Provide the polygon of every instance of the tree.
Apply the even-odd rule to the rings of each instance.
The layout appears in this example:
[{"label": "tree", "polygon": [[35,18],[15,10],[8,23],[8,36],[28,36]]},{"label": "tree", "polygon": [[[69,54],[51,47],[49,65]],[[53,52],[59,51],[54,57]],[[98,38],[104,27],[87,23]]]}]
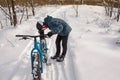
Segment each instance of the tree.
[{"label": "tree", "polygon": [[74,0],[74,4],[73,7],[75,11],[76,15],[77,18],[78,16],[78,12],[79,14],[78,9],[80,1],[81,0]]},{"label": "tree", "polygon": [[32,9],[32,13],[34,17],[35,16],[34,5],[34,1],[32,0],[28,0],[29,3]]},{"label": "tree", "polygon": [[13,20],[14,28],[16,26],[17,22],[17,18],[15,10],[15,2],[14,4],[15,0],[11,0],[11,4],[13,16]]},{"label": "tree", "polygon": [[9,14],[10,23],[12,26],[13,23],[12,18],[12,14],[10,8],[10,4],[9,0],[5,0],[5,1],[7,5]]},{"label": "tree", "polygon": [[120,13],[120,1],[118,0],[117,4],[118,2],[118,8],[117,17],[117,21],[119,21]]},{"label": "tree", "polygon": [[[105,11],[106,13],[105,14],[110,17],[115,17],[116,20],[119,21],[120,11],[120,1],[118,0],[103,0],[103,4],[105,7]],[[115,12],[114,11],[114,9],[117,9],[117,13]],[[115,13],[115,16],[113,16],[113,12]]]}]

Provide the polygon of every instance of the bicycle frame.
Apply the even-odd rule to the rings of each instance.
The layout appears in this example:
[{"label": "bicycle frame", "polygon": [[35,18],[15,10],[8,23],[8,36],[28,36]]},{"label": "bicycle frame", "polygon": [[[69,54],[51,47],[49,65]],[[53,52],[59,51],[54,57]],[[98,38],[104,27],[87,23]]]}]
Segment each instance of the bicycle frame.
[{"label": "bicycle frame", "polygon": [[[47,34],[46,36],[44,33],[40,35],[31,36],[33,35],[16,35],[16,37],[23,37],[21,39],[27,40],[26,39],[34,38],[34,46],[32,50],[31,51],[30,55],[31,59],[31,63],[32,73],[34,73],[34,68],[35,70],[34,63],[34,57],[32,56],[34,56],[36,51],[37,51],[38,61],[37,59],[38,63],[38,67],[39,71],[38,72],[43,73],[43,65],[44,61],[42,60],[46,60],[45,63],[47,63],[47,54],[46,56],[47,52],[47,49],[48,51],[45,38],[47,38]],[[40,39],[38,42],[37,37],[41,38]],[[39,73],[38,74],[39,77]],[[36,64],[37,64],[37,63],[36,62]]]},{"label": "bicycle frame", "polygon": [[42,74],[43,72],[43,61],[42,63],[43,57],[43,53],[41,47],[43,46],[42,41],[40,38],[40,43],[38,43],[36,37],[34,40],[34,47],[31,51],[31,61],[32,73],[33,71],[33,60],[32,56],[35,50],[39,51],[38,52],[38,54],[40,58],[39,60],[40,64],[40,70]]}]

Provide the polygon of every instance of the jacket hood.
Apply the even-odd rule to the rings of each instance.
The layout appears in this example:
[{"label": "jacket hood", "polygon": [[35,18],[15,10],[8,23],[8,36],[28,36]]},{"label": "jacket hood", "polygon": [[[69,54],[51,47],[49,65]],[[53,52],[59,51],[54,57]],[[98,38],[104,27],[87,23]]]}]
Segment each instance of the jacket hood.
[{"label": "jacket hood", "polygon": [[47,25],[50,20],[51,22],[52,16],[47,16],[44,20],[44,21]]}]

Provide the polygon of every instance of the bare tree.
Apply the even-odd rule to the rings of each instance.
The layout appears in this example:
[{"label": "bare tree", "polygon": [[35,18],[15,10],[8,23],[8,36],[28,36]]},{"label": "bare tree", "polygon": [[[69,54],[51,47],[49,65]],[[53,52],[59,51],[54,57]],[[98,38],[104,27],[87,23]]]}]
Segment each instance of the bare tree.
[{"label": "bare tree", "polygon": [[34,5],[34,1],[32,0],[28,0],[29,3],[32,9],[32,13],[34,17],[35,16]]},{"label": "bare tree", "polygon": [[113,6],[112,5],[110,2],[112,0],[103,0],[103,4],[105,8],[106,14],[106,15],[111,17],[112,15]]},{"label": "bare tree", "polygon": [[76,17],[78,17],[79,11],[78,13],[79,5],[79,4],[81,0],[74,0],[74,4],[73,7],[75,11],[76,15]]},{"label": "bare tree", "polygon": [[10,24],[12,25],[13,24],[12,15],[10,8],[10,4],[9,0],[5,0],[5,1],[7,5],[9,14]]},{"label": "bare tree", "polygon": [[[103,4],[105,8],[105,12],[107,12],[105,14],[110,17],[115,17],[113,18],[116,19],[118,21],[119,21],[120,11],[120,1],[118,0],[103,0]],[[117,9],[117,12],[114,12],[114,9]],[[113,11],[115,15],[113,16]]]},{"label": "bare tree", "polygon": [[65,4],[65,0],[57,0],[56,2],[61,5],[64,4]]},{"label": "bare tree", "polygon": [[[6,22],[8,18],[10,21],[11,26],[13,21],[12,20],[12,16],[10,8],[10,4],[8,0],[5,0],[5,5],[7,6],[8,10],[3,7],[0,6],[1,11],[2,10],[6,17]],[[7,26],[7,21],[6,24]]]},{"label": "bare tree", "polygon": [[120,15],[120,6],[118,9],[117,17],[117,21],[119,21]]},{"label": "bare tree", "polygon": [[78,5],[74,5],[73,7],[75,11],[76,15],[77,18],[78,16]]},{"label": "bare tree", "polygon": [[13,20],[14,28],[16,26],[17,22],[17,18],[15,10],[15,0],[11,0],[11,4],[13,16]]},{"label": "bare tree", "polygon": [[[5,0],[6,5],[8,9],[8,11],[4,10],[4,8],[0,7],[3,12],[7,15],[9,20],[10,20],[10,24],[16,26],[17,22],[17,18],[15,10],[15,3],[14,2],[16,1],[12,0]],[[11,11],[12,8],[12,13]]]},{"label": "bare tree", "polygon": [[84,0],[81,0],[81,4],[85,3],[84,2]]},{"label": "bare tree", "polygon": [[[23,8],[21,12],[22,12],[22,14],[20,20],[20,24],[21,24],[24,16],[28,17],[26,19],[26,21],[29,17],[28,12],[27,6],[28,8],[28,2],[21,2],[23,6]],[[26,12],[26,16],[25,14]]]},{"label": "bare tree", "polygon": [[118,0],[118,8],[117,17],[117,21],[119,21],[120,15],[120,1]]},{"label": "bare tree", "polygon": [[21,19],[20,20],[20,25],[22,23],[23,15],[24,17],[25,7],[23,7]]},{"label": "bare tree", "polygon": [[26,6],[26,13],[27,19],[29,19],[28,12],[28,8]]}]

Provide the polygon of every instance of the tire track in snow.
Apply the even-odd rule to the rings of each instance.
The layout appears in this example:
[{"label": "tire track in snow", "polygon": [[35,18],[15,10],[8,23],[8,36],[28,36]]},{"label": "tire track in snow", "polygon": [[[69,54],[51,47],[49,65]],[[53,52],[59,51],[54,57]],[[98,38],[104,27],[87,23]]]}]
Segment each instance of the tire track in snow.
[{"label": "tire track in snow", "polygon": [[[52,65],[51,63],[51,70],[52,68],[51,73],[51,78],[49,79],[54,80],[58,80],[58,76],[59,74],[57,66],[55,61],[53,60],[51,60]],[[53,56],[55,53],[55,47],[54,49],[55,45],[55,44],[51,43],[56,41],[55,40],[54,37],[50,39],[52,40],[48,42],[50,42],[50,46],[49,44],[50,48],[49,51],[50,49],[50,54],[49,52],[50,56]]]},{"label": "tire track in snow", "polygon": [[57,63],[59,70],[60,76],[59,80],[68,80],[67,77],[67,75],[65,67],[66,63],[64,62],[66,61],[59,63]]},{"label": "tire track in snow", "polygon": [[[45,72],[46,76],[45,75],[43,80],[59,80],[59,75],[58,68],[55,61],[50,59],[49,59],[51,63],[51,65],[50,66],[46,66],[46,74]],[[50,57],[54,55],[55,51],[55,47],[54,49],[55,44],[52,43],[55,42],[54,39],[55,41],[54,37],[50,39],[49,39],[48,43],[49,41],[48,48],[48,53],[50,56]],[[47,77],[47,78],[46,79],[46,77]]]},{"label": "tire track in snow", "polygon": [[[67,77],[67,75],[65,71],[65,62],[58,62],[54,60],[52,60],[51,63],[52,63],[51,68],[52,69],[51,72],[51,78],[48,79],[50,80],[68,80]],[[55,44],[52,43],[53,42],[55,42],[55,38],[51,38],[53,39],[50,41],[52,41],[50,46],[50,54],[52,57],[55,53],[56,49],[55,48]]]},{"label": "tire track in snow", "polygon": [[74,48],[75,42],[74,44],[69,42],[74,42],[74,41],[70,35],[68,43],[68,50],[67,55],[68,53],[67,58],[67,62],[68,70],[66,71],[70,71],[69,74],[68,78],[69,76],[71,77],[67,79],[70,80],[76,80],[76,76],[74,75],[76,75],[75,71],[74,62],[74,58],[73,54],[74,52],[72,48],[73,46]]},{"label": "tire track in snow", "polygon": [[[9,77],[10,80],[14,80],[19,77],[18,76],[20,76],[20,78],[22,74],[17,76],[17,75],[15,74],[19,74],[21,72],[20,69],[23,70],[21,69],[23,66],[26,70],[28,68],[28,60],[31,60],[29,59],[28,58],[27,51],[28,53],[31,47],[30,45],[32,45],[32,41],[30,41],[26,48],[24,50],[20,55],[18,59],[15,63],[15,65],[13,69],[14,69],[11,73],[11,75]],[[26,72],[26,71],[25,69],[24,74]],[[25,80],[22,76],[22,79],[23,80],[24,79]],[[21,79],[16,79],[19,80]],[[25,54],[26,54],[26,55],[25,56]],[[24,75],[24,76],[25,76],[26,75]]]},{"label": "tire track in snow", "polygon": [[[29,56],[26,55],[21,63],[23,65],[20,65],[15,75],[12,79],[13,80],[32,80],[31,67],[30,69],[31,66],[29,61],[28,60]],[[21,78],[21,76],[22,76],[22,77]]]},{"label": "tire track in snow", "polygon": [[[75,75],[74,65],[73,67],[74,63],[72,55],[73,52],[71,50],[69,46],[69,48],[64,62],[56,62],[55,60],[53,61],[51,67],[52,65],[52,69],[53,75],[52,73],[53,78],[50,79],[52,80],[76,80]],[[53,49],[53,53],[55,53],[55,47],[53,47],[54,51]],[[69,72],[68,73],[68,71],[69,71]]]}]

